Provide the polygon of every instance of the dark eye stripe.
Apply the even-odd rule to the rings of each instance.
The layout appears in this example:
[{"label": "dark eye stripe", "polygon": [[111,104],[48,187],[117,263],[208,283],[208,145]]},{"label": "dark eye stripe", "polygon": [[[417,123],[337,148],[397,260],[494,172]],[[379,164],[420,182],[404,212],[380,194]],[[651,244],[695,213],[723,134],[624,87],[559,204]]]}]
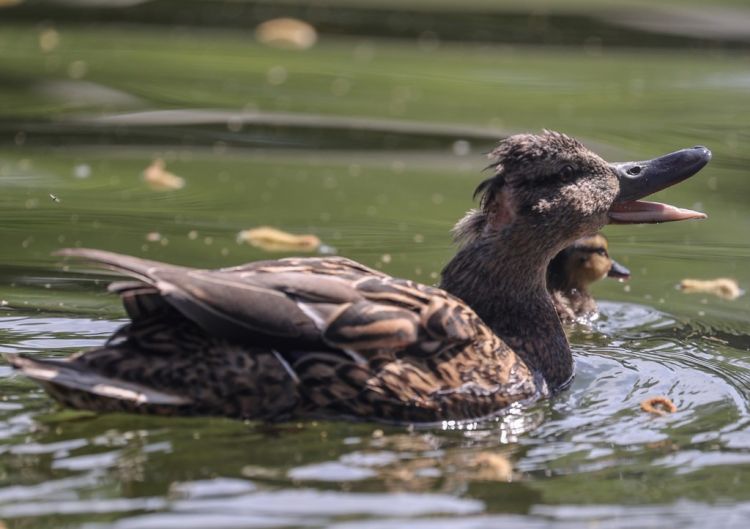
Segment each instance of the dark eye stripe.
[{"label": "dark eye stripe", "polygon": [[607,253],[605,249],[600,247],[582,246],[578,247],[576,247],[576,250],[581,252],[590,253],[598,253],[602,255],[607,255]]}]

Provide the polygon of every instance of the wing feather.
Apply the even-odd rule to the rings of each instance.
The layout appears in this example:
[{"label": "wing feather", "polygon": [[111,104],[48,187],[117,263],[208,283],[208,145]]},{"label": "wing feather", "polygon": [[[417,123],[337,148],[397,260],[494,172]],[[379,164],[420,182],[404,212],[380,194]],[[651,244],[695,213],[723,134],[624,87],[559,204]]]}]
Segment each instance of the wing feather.
[{"label": "wing feather", "polygon": [[256,345],[269,345],[284,350],[338,350],[351,358],[360,358],[378,352],[411,352],[420,356],[437,354],[449,347],[469,342],[476,337],[476,325],[483,325],[469,308],[441,290],[402,279],[395,279],[345,258],[295,258],[257,262],[237,267],[214,270],[191,269],[97,250],[71,249],[60,254],[90,260],[139,279],[142,283],[119,284],[111,287],[122,296],[129,314],[136,317],[158,309],[161,300],[213,335]]}]

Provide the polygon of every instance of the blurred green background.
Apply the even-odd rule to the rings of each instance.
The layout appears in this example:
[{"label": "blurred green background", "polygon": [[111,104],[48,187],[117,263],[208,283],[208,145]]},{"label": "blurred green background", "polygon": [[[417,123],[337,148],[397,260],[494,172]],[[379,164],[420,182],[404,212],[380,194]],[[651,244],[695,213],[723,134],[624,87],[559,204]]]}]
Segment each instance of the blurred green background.
[{"label": "blurred green background", "polygon": [[[129,417],[67,418],[37,388],[0,365],[0,514],[10,527],[120,527],[261,527],[270,526],[403,527],[405,523],[470,527],[582,523],[625,528],[629,518],[644,527],[742,521],[748,510],[747,394],[750,302],[679,293],[674,287],[683,277],[731,277],[750,285],[750,178],[750,6],[744,1],[614,1],[364,0],[278,1],[0,0],[0,318],[1,350],[57,355],[101,342],[124,316],[117,300],[105,294],[101,275],[66,272],[51,251],[67,245],[91,246],[197,266],[226,266],[274,255],[237,240],[239,231],[262,225],[319,237],[329,250],[401,276],[433,284],[453,251],[448,230],[467,209],[486,162],[484,155],[505,134],[549,128],[572,134],[611,161],[642,159],[702,143],[713,150],[713,162],[696,177],[658,195],[656,199],[708,212],[709,220],[657,226],[607,227],[611,254],[634,272],[629,284],[603,281],[594,292],[604,303],[602,323],[592,331],[578,329],[572,336],[579,374],[571,391],[537,406],[523,420],[494,426],[480,434],[415,433],[338,423],[295,425],[276,430],[225,421],[151,421]],[[673,397],[682,412],[660,424],[638,413],[638,399],[656,391]],[[489,481],[472,479],[478,453],[488,450],[508,456],[513,475]],[[180,189],[154,190],[144,180],[143,171],[159,158],[186,184]],[[281,16],[303,22],[265,35],[257,27]],[[417,511],[398,511],[399,493],[420,491],[402,500]],[[381,458],[387,471],[353,453]],[[242,494],[257,486],[268,498]],[[411,471],[398,479],[390,464]],[[302,517],[285,517],[293,504]],[[199,503],[203,493],[218,503]]]}]

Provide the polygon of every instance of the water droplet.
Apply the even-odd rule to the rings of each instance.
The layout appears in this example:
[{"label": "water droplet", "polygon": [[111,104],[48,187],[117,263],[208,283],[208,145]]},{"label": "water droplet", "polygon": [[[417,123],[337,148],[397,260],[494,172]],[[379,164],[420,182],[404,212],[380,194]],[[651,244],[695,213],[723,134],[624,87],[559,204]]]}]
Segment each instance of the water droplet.
[{"label": "water droplet", "polygon": [[88,70],[88,66],[86,62],[81,60],[76,60],[71,63],[68,67],[68,74],[70,78],[75,79],[82,79],[86,74]]},{"label": "water droplet", "polygon": [[91,176],[91,168],[89,164],[81,163],[83,164],[78,164],[74,167],[73,172],[73,177],[80,179],[85,179]]},{"label": "water droplet", "polygon": [[452,148],[454,154],[458,156],[464,156],[468,155],[471,151],[471,145],[469,141],[463,140],[458,140],[453,143]]},{"label": "water droplet", "polygon": [[270,85],[277,86],[282,84],[286,81],[288,77],[288,72],[283,66],[277,65],[270,68],[267,73],[266,77],[267,81]]}]

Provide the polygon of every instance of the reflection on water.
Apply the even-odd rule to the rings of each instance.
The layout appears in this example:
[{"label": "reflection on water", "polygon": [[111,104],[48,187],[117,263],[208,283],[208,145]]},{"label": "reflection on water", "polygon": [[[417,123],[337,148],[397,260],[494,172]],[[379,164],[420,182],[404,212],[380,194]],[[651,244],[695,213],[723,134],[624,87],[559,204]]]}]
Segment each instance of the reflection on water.
[{"label": "reflection on water", "polygon": [[[368,424],[317,422],[264,425],[219,419],[170,419],[61,411],[39,388],[0,363],[0,519],[10,528],[173,528],[332,527],[343,529],[395,527],[746,527],[750,516],[750,436],[750,296],[727,300],[701,294],[688,296],[674,288],[683,278],[733,277],[743,289],[750,285],[746,172],[750,155],[746,6],[728,0],[720,6],[608,4],[539,2],[533,13],[520,1],[495,6],[471,0],[458,13],[441,2],[386,2],[379,6],[339,0],[336,9],[291,2],[215,2],[154,0],[111,12],[89,3],[44,3],[21,2],[15,9],[0,4],[0,241],[0,351],[62,356],[100,343],[124,321],[121,307],[104,289],[110,278],[98,272],[64,270],[51,251],[62,246],[87,245],[197,266],[226,266],[268,257],[264,250],[237,241],[237,234],[259,225],[316,237],[339,253],[390,273],[433,284],[452,251],[448,231],[467,208],[485,162],[482,156],[499,136],[518,130],[560,129],[578,136],[611,160],[642,158],[696,144],[709,145],[715,158],[699,177],[666,192],[668,202],[708,212],[709,220],[661,226],[606,228],[612,251],[634,274],[629,284],[603,282],[595,287],[603,314],[594,327],[571,330],[577,375],[572,387],[549,400],[510,410],[493,420],[410,429]],[[320,40],[305,51],[262,48],[248,31],[259,21],[282,14],[304,17],[315,25]],[[143,179],[143,170],[156,159],[184,181],[181,189],[152,190]],[[641,411],[640,402],[658,394],[671,398],[678,410],[661,418]]]}]

